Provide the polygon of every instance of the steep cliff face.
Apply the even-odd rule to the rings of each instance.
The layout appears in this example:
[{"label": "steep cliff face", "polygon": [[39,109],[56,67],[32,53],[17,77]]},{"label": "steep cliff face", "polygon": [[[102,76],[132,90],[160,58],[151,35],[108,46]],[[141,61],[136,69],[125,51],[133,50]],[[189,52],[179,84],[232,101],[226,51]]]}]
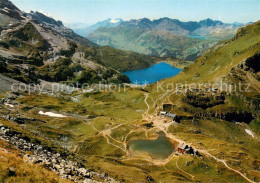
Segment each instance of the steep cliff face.
[{"label": "steep cliff face", "polygon": [[36,12],[32,11],[26,15],[32,19],[36,20],[40,22],[44,22],[50,24],[55,25],[59,27],[59,26],[63,26],[63,23],[60,21],[59,20],[57,21],[54,19],[45,15],[44,14],[37,11]]},{"label": "steep cliff face", "polygon": [[19,20],[23,20],[26,18],[24,17],[23,16],[21,12],[11,1],[7,0],[4,0],[0,2],[0,13],[8,16],[11,18],[13,18]]},{"label": "steep cliff face", "polygon": [[88,47],[93,46],[98,46],[84,37],[79,36],[70,29],[64,26],[62,22],[60,21],[50,17],[42,13],[36,11],[36,12],[31,11],[30,13],[26,13],[24,14],[27,18],[45,28],[51,30],[55,33],[61,35],[61,36],[76,42],[81,44],[84,46]]},{"label": "steep cliff face", "polygon": [[24,20],[24,18],[22,15],[21,11],[14,5],[13,5],[11,1],[7,0],[2,0],[0,3],[0,29],[1,33],[3,30],[11,29],[19,25],[21,20]]},{"label": "steep cliff face", "polygon": [[18,11],[19,12],[20,11],[11,1],[7,0],[1,0],[0,4],[0,8],[2,9],[7,8],[14,11]]}]

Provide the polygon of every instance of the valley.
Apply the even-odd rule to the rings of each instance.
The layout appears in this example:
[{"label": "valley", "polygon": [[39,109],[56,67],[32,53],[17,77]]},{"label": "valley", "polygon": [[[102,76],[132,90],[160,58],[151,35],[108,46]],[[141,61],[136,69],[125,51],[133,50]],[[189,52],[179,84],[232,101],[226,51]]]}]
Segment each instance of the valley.
[{"label": "valley", "polygon": [[[0,0],[0,28],[1,32],[0,43],[0,182],[78,182],[82,183],[157,182],[163,183],[174,182],[260,182],[260,176],[260,96],[259,90],[260,82],[260,20],[240,28],[209,19],[197,22],[183,22],[173,19],[164,18],[152,21],[145,19],[126,21],[108,19],[109,22],[122,22],[117,25],[105,28],[99,27],[89,35],[101,37],[101,42],[92,43],[88,38],[81,37],[58,21],[40,12],[23,12],[8,0]],[[109,40],[109,46],[101,46],[107,40],[101,36],[112,36],[128,45],[120,45],[120,49]],[[146,49],[146,45],[142,42],[144,38],[151,41],[153,48]],[[192,35],[206,37],[206,39],[188,38]],[[139,85],[144,80],[148,79],[149,83]],[[169,31],[177,22],[178,26]],[[126,30],[132,37],[125,35]],[[127,37],[131,42],[123,41]],[[172,48],[172,42],[177,46]],[[141,82],[135,84],[135,79]]]},{"label": "valley", "polygon": [[[235,167],[233,157],[246,152],[240,149],[241,145],[245,148],[244,143],[235,145],[231,142],[227,143],[226,139],[234,132],[240,131],[241,135],[233,140],[245,141],[250,142],[254,147],[255,140],[251,138],[242,130],[246,127],[219,120],[201,120],[194,122],[195,126],[190,124],[189,120],[181,120],[181,123],[172,123],[171,119],[158,116],[156,110],[153,112],[154,101],[151,96],[144,93],[140,90],[129,88],[126,93],[112,93],[88,94],[85,99],[85,93],[78,104],[54,97],[50,97],[42,95],[22,95],[18,97],[18,104],[14,100],[11,102],[15,107],[6,106],[0,110],[7,111],[10,116],[14,116],[12,112],[18,111],[23,117],[24,124],[18,124],[1,119],[1,123],[11,126],[17,130],[27,129],[26,136],[30,134],[35,134],[39,137],[43,138],[41,143],[44,144],[45,139],[54,144],[53,150],[55,146],[65,147],[87,161],[86,166],[90,166],[95,169],[105,171],[117,179],[121,180],[120,176],[127,181],[132,182],[131,177],[125,177],[125,173],[123,167],[127,167],[128,174],[132,172],[140,181],[150,175],[142,172],[153,168],[152,177],[158,177],[157,173],[164,176],[159,176],[161,180],[167,180],[167,177],[173,180],[202,180],[203,174],[201,175],[192,171],[197,165],[201,161],[205,163],[205,168],[207,173],[207,165],[212,169],[223,169],[222,174],[228,173],[224,167],[227,166],[230,171],[230,175],[225,175],[225,181],[228,176],[233,179],[242,181],[246,179],[235,171],[242,171],[230,167],[231,163]],[[189,144],[194,148],[198,149],[203,158],[189,155],[177,155],[174,153],[166,159],[159,160],[143,153],[139,155],[129,153],[128,146],[128,142],[139,139],[156,139],[160,131],[165,133],[166,135],[176,147],[181,143]],[[50,117],[39,115],[39,110],[50,111],[68,116],[65,118]],[[218,155],[219,146],[225,149],[231,148],[236,153],[229,158]],[[221,139],[217,139],[212,136],[220,126],[229,131],[222,131]],[[91,115],[86,117],[86,112],[73,115],[77,106],[87,109],[87,113]],[[171,100],[171,95],[167,93],[160,96],[168,104]],[[102,113],[94,115],[97,117],[90,117],[97,109]],[[186,161],[196,163],[191,166],[184,165]],[[35,119],[35,122],[26,121],[26,119]],[[148,123],[152,123],[152,127],[146,127]],[[102,107],[102,111],[99,110],[104,104],[110,107]],[[180,167],[175,170],[172,166],[174,166]],[[219,178],[216,173],[214,180]],[[144,111],[137,113],[136,109]],[[174,176],[170,174],[179,172]],[[60,105],[65,106],[69,108],[60,107]],[[35,97],[29,100],[28,97]],[[212,177],[212,170],[209,172]],[[139,103],[135,100],[139,98]],[[33,135],[32,139],[37,138]],[[211,125],[210,129],[207,125]],[[102,161],[102,165],[98,163]],[[116,171],[113,167],[117,167]],[[17,110],[17,107],[22,109]],[[126,109],[124,105],[128,106]],[[247,128],[251,129],[249,125]]]},{"label": "valley", "polygon": [[85,36],[92,41],[100,45],[107,45],[115,48],[132,51],[153,56],[168,57],[193,61],[204,53],[208,49],[219,41],[233,37],[237,28],[243,25],[237,24],[226,24],[220,21],[215,21],[210,19],[202,20],[198,22],[182,22],[176,19],[164,18],[152,21],[146,18],[136,20],[124,21],[116,26],[110,27],[105,25],[101,26],[91,33]]}]

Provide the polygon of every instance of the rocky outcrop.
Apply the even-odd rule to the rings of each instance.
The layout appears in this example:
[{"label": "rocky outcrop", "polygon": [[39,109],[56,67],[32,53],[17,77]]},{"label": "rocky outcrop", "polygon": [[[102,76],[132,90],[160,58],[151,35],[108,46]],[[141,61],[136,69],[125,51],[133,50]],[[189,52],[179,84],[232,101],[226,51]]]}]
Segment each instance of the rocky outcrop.
[{"label": "rocky outcrop", "polygon": [[19,20],[23,20],[24,19],[21,15],[21,12],[11,1],[7,0],[1,0],[0,5],[0,13],[3,14],[7,15],[11,17]]},{"label": "rocky outcrop", "polygon": [[40,22],[45,22],[49,24],[53,24],[57,26],[63,26],[63,23],[61,21],[57,21],[52,18],[47,16],[42,13],[36,11],[36,12],[31,11],[31,12],[27,14],[30,18],[36,20]]},{"label": "rocky outcrop", "polygon": [[203,109],[212,108],[210,107],[216,106],[222,104],[224,104],[225,98],[225,97],[224,93],[222,93],[214,94],[216,93],[206,94],[202,92],[187,92],[185,98],[183,98],[183,101],[195,107],[199,107]]},{"label": "rocky outcrop", "polygon": [[250,70],[256,73],[260,71],[260,53],[258,53],[254,55],[253,56],[248,58],[245,62],[245,70]]},{"label": "rocky outcrop", "polygon": [[29,142],[30,141],[18,137],[18,133],[12,131],[7,127],[1,124],[0,125],[0,138],[8,142],[24,152],[31,152],[24,155],[24,161],[28,161],[37,164],[41,164],[45,167],[53,171],[57,174],[64,179],[68,179],[74,182],[87,183],[103,182],[112,183],[118,183],[120,182],[113,179],[109,177],[106,173],[98,173],[92,170],[86,168],[82,165],[76,162],[67,159],[63,157],[58,153],[55,153],[49,150],[38,144]]},{"label": "rocky outcrop", "polygon": [[72,30],[64,26],[62,22],[61,21],[57,21],[54,19],[45,15],[44,14],[39,12],[35,12],[31,11],[30,13],[26,13],[25,16],[36,23],[41,25],[43,28],[51,30],[56,34],[58,34],[69,39],[81,44],[87,47],[92,46],[98,47],[96,46],[99,46],[95,44],[90,41],[86,38],[82,37],[78,35]]}]

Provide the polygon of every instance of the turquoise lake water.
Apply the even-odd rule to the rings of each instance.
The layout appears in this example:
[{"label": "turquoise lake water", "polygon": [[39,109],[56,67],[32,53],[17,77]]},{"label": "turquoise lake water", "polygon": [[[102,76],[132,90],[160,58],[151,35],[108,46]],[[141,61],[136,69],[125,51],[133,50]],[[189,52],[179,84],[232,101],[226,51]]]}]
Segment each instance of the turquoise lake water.
[{"label": "turquoise lake water", "polygon": [[163,79],[172,77],[177,75],[182,69],[175,68],[172,66],[164,62],[163,62],[156,64],[151,66],[151,67],[144,69],[134,70],[121,73],[127,75],[130,79],[131,83],[140,84],[142,84],[141,85],[146,83],[147,84],[155,83],[160,80]]},{"label": "turquoise lake water", "polygon": [[171,155],[174,151],[174,146],[170,141],[165,135],[163,132],[160,132],[158,138],[155,140],[141,140],[143,139],[138,140],[134,140],[129,142],[129,150],[131,153],[140,152],[148,153],[150,156],[156,159],[165,159]]}]

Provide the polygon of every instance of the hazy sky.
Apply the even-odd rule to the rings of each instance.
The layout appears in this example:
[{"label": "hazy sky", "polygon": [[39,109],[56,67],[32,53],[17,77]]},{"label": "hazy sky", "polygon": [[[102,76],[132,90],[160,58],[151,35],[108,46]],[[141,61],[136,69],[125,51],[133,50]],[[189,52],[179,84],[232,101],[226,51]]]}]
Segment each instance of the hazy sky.
[{"label": "hazy sky", "polygon": [[40,11],[47,13],[56,19],[61,20],[66,23],[70,23],[81,22],[90,24],[110,18],[122,18],[126,20],[142,18],[146,17],[152,19],[166,17],[179,19],[183,21],[188,21],[190,20],[195,21],[210,18],[216,20],[220,20],[227,23],[236,22],[246,23],[247,22],[260,20],[260,0],[11,0],[16,6],[22,10],[27,12],[31,10]]}]

